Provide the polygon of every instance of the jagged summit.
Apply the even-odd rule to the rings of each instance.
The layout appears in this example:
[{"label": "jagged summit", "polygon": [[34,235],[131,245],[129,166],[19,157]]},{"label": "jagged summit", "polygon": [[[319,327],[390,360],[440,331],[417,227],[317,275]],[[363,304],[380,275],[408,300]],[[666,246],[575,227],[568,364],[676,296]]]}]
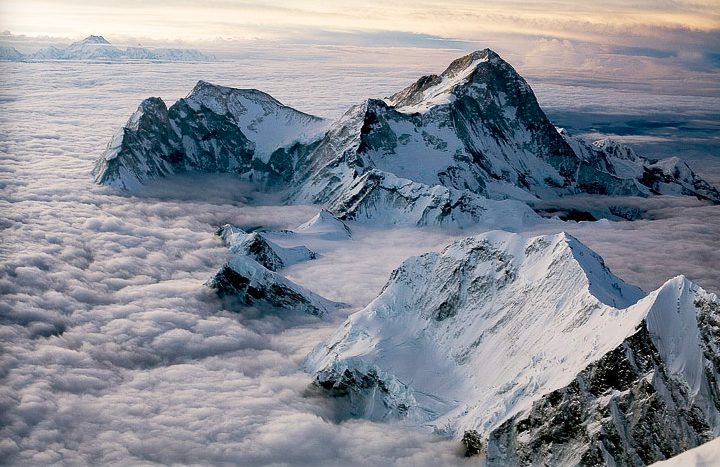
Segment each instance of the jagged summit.
[{"label": "jagged summit", "polygon": [[275,272],[268,269],[249,256],[238,254],[231,257],[215,274],[205,285],[215,290],[219,296],[235,300],[242,305],[273,309],[283,309],[322,317],[344,305],[326,299],[295,283]]},{"label": "jagged summit", "polygon": [[440,76],[453,76],[470,68],[475,68],[479,62],[502,60],[505,63],[496,52],[489,48],[484,48],[486,49],[477,50],[457,59],[453,60],[443,73]]},{"label": "jagged summit", "polygon": [[275,271],[297,263],[317,258],[317,254],[313,252],[303,245],[297,245],[289,247],[283,247],[268,238],[273,232],[257,232],[247,233],[237,227],[228,224],[223,226],[219,229],[218,234],[229,248],[230,254],[250,257],[269,270]]},{"label": "jagged summit", "polygon": [[103,45],[111,45],[109,41],[106,40],[103,36],[99,35],[90,35],[85,38],[70,45],[74,46],[90,44]]},{"label": "jagged summit", "polygon": [[340,399],[341,416],[432,426],[460,438],[465,430],[476,430],[486,442],[490,465],[642,465],[674,455],[720,434],[720,389],[717,378],[720,362],[720,305],[718,299],[684,277],[676,277],[648,295],[611,274],[598,256],[573,237],[563,234],[528,237],[497,231],[457,241],[443,251],[410,258],[392,273],[381,294],[364,309],[352,315],[333,337],[310,353],[305,366],[315,373],[315,385]]},{"label": "jagged summit", "polygon": [[514,87],[524,96],[532,94],[528,85],[507,62],[491,49],[483,49],[454,60],[440,75],[429,75],[421,78],[415,83],[385,100],[398,110],[409,113],[416,112],[426,112],[440,105],[449,104],[466,92],[465,88],[469,86],[476,86],[485,87],[492,86],[497,87],[499,83]]}]

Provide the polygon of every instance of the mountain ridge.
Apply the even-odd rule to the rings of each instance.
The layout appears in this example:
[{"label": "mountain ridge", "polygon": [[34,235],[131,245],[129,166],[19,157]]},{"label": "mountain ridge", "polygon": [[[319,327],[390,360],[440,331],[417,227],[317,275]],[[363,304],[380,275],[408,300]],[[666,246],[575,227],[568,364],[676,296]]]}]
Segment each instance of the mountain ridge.
[{"label": "mountain ridge", "polygon": [[[626,147],[610,141],[587,143],[574,138],[551,124],[526,81],[495,52],[485,49],[454,60],[442,74],[425,76],[387,99],[371,99],[352,107],[336,122],[328,122],[284,106],[270,96],[257,90],[236,90],[200,81],[187,98],[178,100],[170,109],[191,103],[192,111],[174,117],[174,126],[185,125],[182,136],[201,141],[209,131],[214,142],[182,170],[205,166],[199,171],[229,171],[251,179],[272,180],[272,185],[290,192],[287,202],[321,204],[344,219],[369,219],[366,213],[389,214],[396,224],[444,224],[464,225],[481,222],[491,201],[515,200],[512,210],[519,218],[525,217],[523,203],[584,193],[623,196],[689,195],[719,203],[720,192],[698,177],[682,160],[670,158],[659,161],[642,158]],[[163,153],[151,149],[143,156],[141,147],[129,150],[127,171],[137,180],[115,182],[123,177],[105,175],[114,165],[99,162],[95,170],[97,183],[139,189],[146,180],[174,173],[169,169],[156,170],[154,166],[166,167],[165,159],[187,159],[188,149],[175,144]],[[254,135],[249,135],[250,126],[228,117],[230,103],[237,93],[256,94],[269,106],[263,118],[281,121],[283,112],[292,114],[317,130],[304,135],[291,125],[279,126],[287,135],[278,139],[278,126],[256,128]],[[238,159],[238,152],[254,153],[257,145],[259,154],[240,156],[244,163],[216,165],[217,155]],[[194,120],[208,117],[226,122],[211,130]],[[103,159],[114,158],[116,142],[112,142]],[[154,127],[164,127],[162,112],[158,113]],[[137,160],[149,158],[148,171]],[[203,108],[202,117],[192,114]],[[151,131],[142,138],[151,140]]]}]

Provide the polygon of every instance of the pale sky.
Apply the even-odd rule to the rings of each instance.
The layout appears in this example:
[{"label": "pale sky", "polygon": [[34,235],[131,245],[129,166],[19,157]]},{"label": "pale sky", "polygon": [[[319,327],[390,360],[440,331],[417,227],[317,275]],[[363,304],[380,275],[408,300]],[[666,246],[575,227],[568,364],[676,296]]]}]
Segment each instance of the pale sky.
[{"label": "pale sky", "polygon": [[228,59],[251,56],[301,59],[301,54],[321,54],[324,61],[339,50],[374,49],[361,54],[364,61],[381,61],[384,50],[394,62],[403,57],[416,64],[426,62],[429,71],[440,71],[441,66],[462,53],[486,47],[493,48],[526,75],[566,82],[591,82],[621,88],[630,83],[663,92],[715,95],[720,91],[720,0],[539,0],[533,1],[501,0],[411,0],[333,0],[128,0],[124,1],[76,0],[0,0],[0,45],[11,45],[28,54],[49,44],[61,46],[92,34],[102,35],[116,46],[141,44],[147,46],[169,45],[195,47]]},{"label": "pale sky", "polygon": [[631,1],[609,0],[544,0],[524,2],[509,0],[474,1],[470,0],[395,0],[391,2],[375,0],[355,1],[285,0],[137,0],[115,1],[67,0],[0,0],[0,28],[19,35],[79,38],[93,32],[109,36],[197,42],[220,38],[230,39],[291,40],[321,34],[325,37],[334,34],[374,34],[393,33],[420,34],[473,41],[483,40],[489,34],[505,33],[597,42],[611,44],[648,46],[676,41],[678,36],[702,43],[698,37],[720,31],[720,0],[651,0]]}]

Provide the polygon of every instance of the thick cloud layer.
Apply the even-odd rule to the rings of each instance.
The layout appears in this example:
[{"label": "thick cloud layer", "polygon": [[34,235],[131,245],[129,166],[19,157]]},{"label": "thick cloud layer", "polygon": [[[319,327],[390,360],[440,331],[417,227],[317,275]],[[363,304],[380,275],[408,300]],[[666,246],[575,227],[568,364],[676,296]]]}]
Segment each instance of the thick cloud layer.
[{"label": "thick cloud layer", "polygon": [[[334,424],[331,404],[308,390],[309,377],[297,368],[311,348],[335,330],[346,314],[368,303],[382,287],[390,271],[409,255],[437,249],[470,231],[398,229],[388,232],[354,224],[354,240],[324,251],[321,258],[285,270],[290,278],[333,300],[353,305],[328,323],[308,318],[231,313],[202,285],[227,254],[213,230],[226,221],[245,226],[292,227],[310,218],[318,209],[310,206],[276,207],[277,197],[261,193],[228,177],[183,177],[153,185],[143,196],[127,196],[92,185],[89,170],[110,137],[144,97],[158,94],[170,101],[185,94],[198,79],[263,89],[301,110],[330,115],[365,96],[387,95],[419,74],[417,69],[363,68],[354,72],[320,63],[308,68],[260,60],[252,62],[205,65],[3,64],[0,86],[0,178],[1,182],[0,305],[0,458],[14,464],[47,465],[53,463],[206,463],[330,465],[347,464],[443,465],[464,463],[458,444],[423,430],[356,420]],[[568,229],[599,251],[619,276],[650,290],[674,274],[685,273],[713,292],[720,290],[720,218],[718,209],[692,200],[663,199],[648,206],[656,220],[630,223],[550,224],[545,230]]]}]

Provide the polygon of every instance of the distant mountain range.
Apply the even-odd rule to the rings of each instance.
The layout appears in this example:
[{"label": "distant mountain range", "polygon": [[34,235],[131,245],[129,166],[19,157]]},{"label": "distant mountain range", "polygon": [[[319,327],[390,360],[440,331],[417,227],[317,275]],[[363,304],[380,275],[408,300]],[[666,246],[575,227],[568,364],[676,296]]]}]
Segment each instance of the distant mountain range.
[{"label": "distant mountain range", "polygon": [[455,60],[442,74],[422,77],[416,83],[386,99],[370,99],[350,109],[334,123],[287,107],[261,91],[223,87],[200,81],[188,96],[168,108],[160,98],[147,99],[112,141],[94,169],[97,183],[135,190],[148,180],[180,172],[229,172],[290,191],[290,202],[321,204],[343,219],[369,219],[395,224],[474,224],[500,210],[508,224],[520,222],[533,214],[525,203],[583,193],[626,196],[687,195],[720,203],[720,193],[677,158],[650,160],[637,155],[629,148],[609,140],[584,142],[555,127],[546,117],[527,82],[493,50],[485,49]]},{"label": "distant mountain range", "polygon": [[31,54],[24,54],[11,47],[0,47],[0,60],[15,61],[75,60],[86,61],[113,61],[136,60],[159,61],[210,61],[215,60],[214,56],[205,54],[194,49],[160,48],[149,48],[138,46],[122,49],[114,46],[102,36],[91,35],[82,40],[65,47],[50,46],[39,50]]}]

